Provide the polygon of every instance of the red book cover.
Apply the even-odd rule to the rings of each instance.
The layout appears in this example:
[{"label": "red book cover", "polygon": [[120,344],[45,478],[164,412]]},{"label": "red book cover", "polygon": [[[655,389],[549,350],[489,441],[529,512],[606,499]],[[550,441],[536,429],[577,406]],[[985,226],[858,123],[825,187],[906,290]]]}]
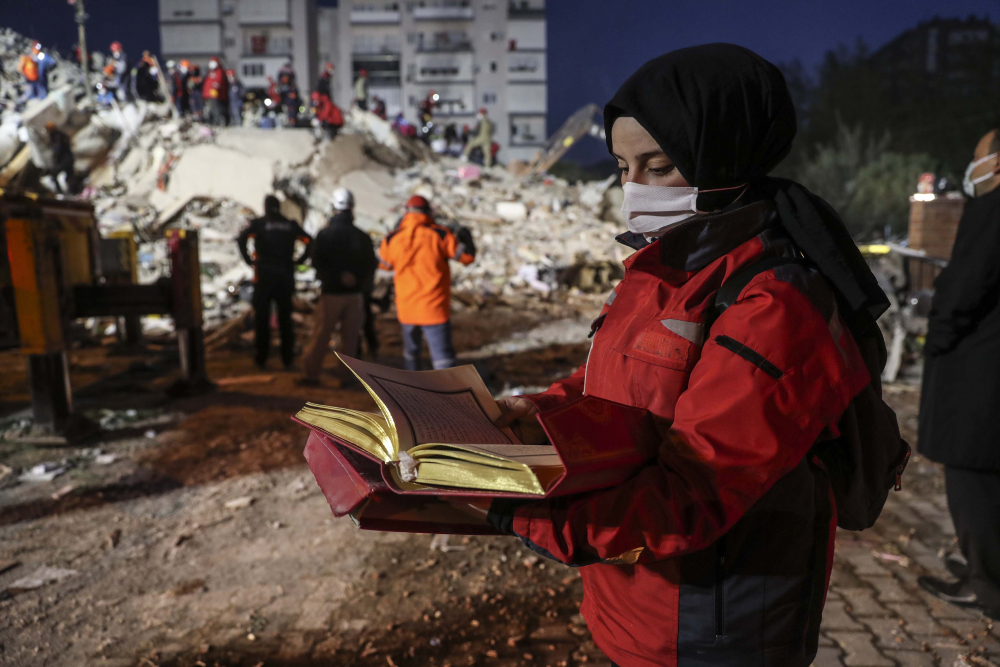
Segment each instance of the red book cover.
[{"label": "red book cover", "polygon": [[[339,475],[348,477],[354,489],[329,491],[320,484],[333,508],[336,499],[338,509],[354,503],[349,512],[361,502],[357,497],[366,487],[374,491],[389,490],[409,496],[465,497],[470,498],[495,497],[511,497],[535,499],[567,495],[610,487],[623,482],[655,457],[661,438],[650,417],[648,411],[586,395],[557,408],[539,413],[538,419],[565,468],[564,474],[548,488],[544,495],[437,487],[403,491],[397,486],[388,464],[378,461],[352,444],[309,424],[304,423],[324,440],[341,445],[340,450],[347,449],[357,457],[339,465],[349,468],[354,464],[365,473],[355,470],[354,477],[346,470]],[[327,487],[342,483],[334,480],[330,464],[318,461],[324,467],[318,471],[307,453],[311,468],[319,481],[321,474],[328,479]],[[381,470],[381,486],[373,478],[375,469]]]}]

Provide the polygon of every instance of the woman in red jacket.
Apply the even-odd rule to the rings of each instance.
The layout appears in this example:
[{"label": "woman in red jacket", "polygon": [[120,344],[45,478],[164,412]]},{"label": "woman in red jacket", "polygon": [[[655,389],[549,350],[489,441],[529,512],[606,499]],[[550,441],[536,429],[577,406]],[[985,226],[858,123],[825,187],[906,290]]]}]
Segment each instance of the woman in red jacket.
[{"label": "woman in red jacket", "polygon": [[[542,439],[534,414],[586,394],[650,410],[664,436],[656,460],[617,488],[539,503],[494,501],[490,521],[545,556],[581,568],[585,594],[582,611],[598,645],[618,664],[626,667],[736,665],[808,667],[814,657],[831,562],[836,515],[828,477],[811,450],[816,441],[838,435],[838,422],[854,398],[877,379],[855,341],[867,336],[888,303],[833,209],[795,183],[766,176],[788,154],[797,127],[792,101],[780,70],[753,53],[736,45],[716,44],[674,51],[644,65],[625,83],[604,110],[608,147],[621,168],[628,232],[617,239],[637,251],[625,260],[626,273],[594,323],[592,347],[586,365],[540,394],[503,400],[501,422],[515,426],[528,444]],[[719,287],[745,270],[753,275],[736,299],[708,328]]]}]

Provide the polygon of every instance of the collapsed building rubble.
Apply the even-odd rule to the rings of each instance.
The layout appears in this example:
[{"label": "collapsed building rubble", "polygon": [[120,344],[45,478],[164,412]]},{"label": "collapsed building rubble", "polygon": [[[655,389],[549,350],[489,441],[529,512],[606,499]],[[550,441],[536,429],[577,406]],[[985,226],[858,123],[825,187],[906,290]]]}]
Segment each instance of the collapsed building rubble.
[{"label": "collapsed building rubble", "polygon": [[[239,254],[234,238],[249,219],[260,214],[264,195],[277,192],[284,212],[314,234],[323,226],[330,211],[329,196],[336,187],[348,187],[355,195],[357,224],[377,241],[394,227],[402,213],[402,203],[413,193],[429,197],[443,224],[469,226],[480,249],[478,262],[455,270],[457,290],[489,295],[521,290],[546,294],[564,285],[585,290],[606,289],[621,273],[620,261],[629,253],[613,241],[619,230],[613,180],[575,185],[557,178],[525,173],[523,169],[482,168],[434,155],[424,143],[401,136],[388,123],[369,113],[352,108],[340,135],[331,141],[307,129],[216,128],[173,117],[169,105],[140,102],[95,109],[84,102],[80,72],[70,63],[60,62],[61,77],[46,100],[29,102],[20,112],[8,104],[0,128],[0,170],[7,169],[10,184],[26,188],[44,175],[52,159],[45,155],[45,131],[52,123],[72,137],[76,171],[86,179],[80,195],[94,204],[101,233],[133,233],[138,243],[138,280],[145,284],[164,276],[168,261],[162,237],[169,227],[199,230],[206,326],[210,329],[243,313],[253,276]],[[0,53],[7,63],[31,42],[8,31],[0,33]],[[144,318],[145,331],[170,330],[169,319]],[[303,289],[317,288],[314,272],[306,269],[296,277]]]}]

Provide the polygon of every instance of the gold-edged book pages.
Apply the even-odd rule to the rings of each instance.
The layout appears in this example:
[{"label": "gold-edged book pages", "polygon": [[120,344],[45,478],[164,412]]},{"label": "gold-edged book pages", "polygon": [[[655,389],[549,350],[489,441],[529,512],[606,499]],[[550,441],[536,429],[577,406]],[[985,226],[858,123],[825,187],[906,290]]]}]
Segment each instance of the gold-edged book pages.
[{"label": "gold-edged book pages", "polygon": [[434,371],[403,371],[365,362],[342,355],[337,356],[357,377],[378,405],[380,414],[309,403],[296,416],[301,420],[354,445],[384,463],[394,464],[404,460],[405,475],[396,464],[390,467],[395,482],[402,490],[438,486],[542,495],[565,472],[561,461],[552,445],[523,445],[509,428],[500,429],[493,423],[500,415],[499,409],[475,368],[470,365]]}]

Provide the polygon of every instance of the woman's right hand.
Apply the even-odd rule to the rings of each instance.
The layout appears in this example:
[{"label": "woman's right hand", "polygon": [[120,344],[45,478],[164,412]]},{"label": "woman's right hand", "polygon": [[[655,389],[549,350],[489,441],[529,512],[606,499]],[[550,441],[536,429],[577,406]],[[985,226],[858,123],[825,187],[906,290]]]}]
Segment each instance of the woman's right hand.
[{"label": "woman's right hand", "polygon": [[498,399],[497,404],[501,411],[501,415],[494,423],[501,428],[509,427],[523,444],[534,445],[546,444],[548,440],[546,434],[537,420],[536,416],[539,410],[530,400],[519,396],[514,396]]}]

